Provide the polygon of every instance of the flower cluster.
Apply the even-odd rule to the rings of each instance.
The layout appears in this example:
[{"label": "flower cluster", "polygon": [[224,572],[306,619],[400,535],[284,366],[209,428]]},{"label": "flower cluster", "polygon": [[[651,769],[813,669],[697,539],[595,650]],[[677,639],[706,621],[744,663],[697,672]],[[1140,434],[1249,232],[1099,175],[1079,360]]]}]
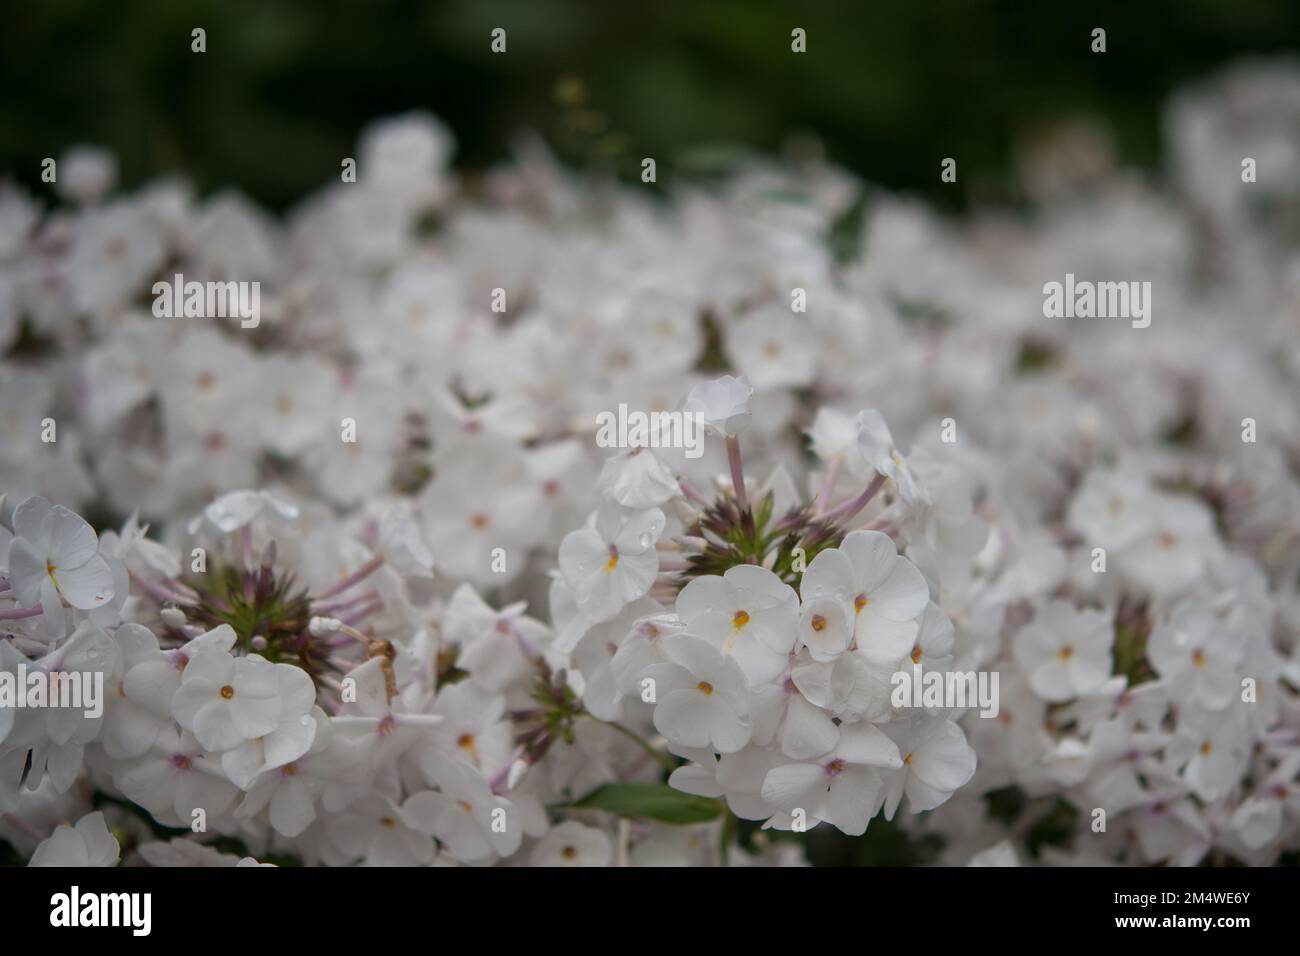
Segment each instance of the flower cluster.
[{"label": "flower cluster", "polygon": [[[976,211],[961,223],[867,185],[806,150],[783,161],[748,159],[717,180],[655,191],[562,170],[535,141],[482,178],[453,175],[451,133],[423,113],[384,119],[362,132],[355,170],[277,218],[233,191],[202,197],[178,178],[117,194],[112,157],[85,146],[60,157],[55,206],[0,182],[0,854],[36,864],[787,864],[803,862],[802,830],[901,830],[921,859],[957,863],[1272,863],[1300,851],[1300,265],[1294,250],[1300,147],[1293,134],[1300,74],[1292,64],[1256,62],[1181,92],[1168,108],[1169,179],[1155,184],[1112,164],[1104,137],[1077,124],[1023,154],[1026,212]],[[175,310],[175,277],[227,298],[256,287],[254,318]],[[600,429],[614,410],[644,414],[647,430]]]},{"label": "flower cluster", "polygon": [[[814,501],[801,501],[788,473],[778,470],[759,485],[744,474],[738,435],[750,419],[751,385],[728,376],[694,388],[684,405],[726,449],[731,473],[715,488],[705,465],[696,475],[685,461],[673,469],[650,448],[636,447],[609,460],[599,481],[604,501],[583,528],[569,533],[559,545],[560,572],[550,592],[561,652],[581,677],[583,706],[603,720],[650,724],[688,764],[673,771],[669,782],[683,792],[724,797],[735,816],[798,832],[826,820],[847,834],[862,834],[878,811],[891,819],[905,793],[913,813],[935,808],[973,776],[976,756],[949,715],[895,706],[892,679],[908,662],[941,671],[952,661],[953,625],[931,599],[932,585],[894,542],[923,537],[937,514],[877,411],[864,411],[855,419],[823,409],[813,433],[844,438],[836,453],[846,475],[874,475],[857,493],[836,501],[833,480]],[[967,497],[961,531],[973,544],[983,536]]]}]

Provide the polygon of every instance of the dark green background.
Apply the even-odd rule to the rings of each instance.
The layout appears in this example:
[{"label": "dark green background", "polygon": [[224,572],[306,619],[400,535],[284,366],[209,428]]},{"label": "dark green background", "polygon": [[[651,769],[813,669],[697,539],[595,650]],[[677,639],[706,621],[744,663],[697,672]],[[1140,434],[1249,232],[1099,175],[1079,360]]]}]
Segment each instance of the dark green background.
[{"label": "dark green background", "polygon": [[[340,158],[353,153],[357,130],[375,116],[422,105],[444,117],[460,139],[458,164],[477,169],[505,157],[513,130],[536,128],[572,162],[612,162],[625,174],[646,154],[658,158],[661,181],[719,147],[777,148],[787,131],[816,131],[832,157],[880,184],[930,193],[944,202],[1011,197],[1008,173],[1016,142],[1063,117],[1082,113],[1110,124],[1123,161],[1151,165],[1160,158],[1159,107],[1170,89],[1240,55],[1294,50],[1300,34],[1300,4],[1292,0],[1134,0],[1090,3],[1079,0],[906,0],[801,2],[797,0],[442,0],[193,0],[4,0],[0,43],[0,170],[36,185],[40,160],[78,141],[106,144],[119,153],[127,186],[163,171],[187,169],[204,190],[231,183],[278,209],[338,173]],[[565,107],[555,88],[565,76],[582,81],[587,101]],[[958,186],[940,186],[938,161],[959,157]],[[508,54],[490,54],[489,31],[499,25],[508,30]],[[791,54],[789,32],[796,25],[808,30],[809,53]],[[1108,53],[1090,53],[1090,30],[1108,29]],[[208,53],[191,54],[189,30],[207,29]]]}]

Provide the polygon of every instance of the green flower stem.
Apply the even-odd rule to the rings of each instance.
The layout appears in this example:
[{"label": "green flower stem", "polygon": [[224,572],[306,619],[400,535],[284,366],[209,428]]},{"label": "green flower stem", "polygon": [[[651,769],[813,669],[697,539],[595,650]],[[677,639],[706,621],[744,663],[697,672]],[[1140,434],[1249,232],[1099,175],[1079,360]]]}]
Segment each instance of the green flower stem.
[{"label": "green flower stem", "polygon": [[634,742],[670,771],[677,769],[677,764],[670,754],[659,751],[641,736],[628,728],[616,722],[604,722],[610,727]]}]

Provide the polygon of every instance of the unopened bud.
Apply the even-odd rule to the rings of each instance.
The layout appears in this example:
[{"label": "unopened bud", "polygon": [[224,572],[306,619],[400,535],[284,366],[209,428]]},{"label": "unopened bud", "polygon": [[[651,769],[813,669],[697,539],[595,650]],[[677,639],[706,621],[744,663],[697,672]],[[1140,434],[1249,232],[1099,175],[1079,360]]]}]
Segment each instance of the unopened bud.
[{"label": "unopened bud", "polygon": [[336,618],[320,616],[314,616],[310,619],[308,628],[310,633],[314,636],[321,637],[338,632],[343,627],[343,622]]},{"label": "unopened bud", "polygon": [[161,608],[159,615],[163,623],[169,627],[175,629],[183,629],[187,623],[187,619],[183,611],[176,607],[172,606]]},{"label": "unopened bud", "polygon": [[513,790],[527,772],[530,766],[528,762],[522,759],[517,759],[511,766],[508,772],[506,782],[506,786],[508,790]]}]

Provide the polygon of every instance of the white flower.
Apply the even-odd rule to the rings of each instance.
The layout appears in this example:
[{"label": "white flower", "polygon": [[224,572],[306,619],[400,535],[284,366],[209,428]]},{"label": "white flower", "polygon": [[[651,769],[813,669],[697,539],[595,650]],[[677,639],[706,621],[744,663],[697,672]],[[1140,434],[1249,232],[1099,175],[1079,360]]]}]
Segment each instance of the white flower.
[{"label": "white flower", "polygon": [[744,380],[759,389],[807,386],[816,376],[821,351],[819,343],[800,322],[794,321],[787,305],[769,303],[727,325],[726,347],[738,370],[743,373]]},{"label": "white flower", "polygon": [[[274,664],[275,695],[279,705],[275,726],[268,732],[260,734],[224,751],[222,755],[222,767],[231,780],[242,789],[247,789],[255,778],[266,771],[290,764],[309,751],[314,740],[318,724],[312,713],[316,698],[315,686],[306,671],[289,664]],[[211,717],[196,716],[194,723],[210,731]],[[239,683],[237,692],[248,689],[245,683]],[[184,681],[181,693],[186,693]]]},{"label": "white flower", "polygon": [[10,545],[8,562],[11,585],[20,603],[29,606],[42,605],[55,636],[63,634],[62,601],[81,610],[90,610],[107,604],[114,596],[114,575],[108,563],[99,553],[97,536],[88,523],[61,505],[51,505],[45,498],[33,497],[18,505],[13,514],[14,538]]},{"label": "white flower", "polygon": [[140,292],[164,263],[165,248],[162,238],[152,226],[139,206],[125,201],[116,201],[107,205],[90,208],[79,217],[78,227],[72,235],[72,247],[67,260],[67,279],[75,307],[86,314],[97,316],[118,308],[133,295]]},{"label": "white flower", "polygon": [[363,782],[370,769],[368,761],[357,744],[333,733],[331,722],[318,707],[312,714],[315,731],[310,749],[300,757],[262,773],[247,790],[247,794],[236,810],[236,817],[253,818],[265,808],[267,820],[276,832],[288,838],[298,837],[317,817],[316,806],[323,794],[328,805],[332,796],[336,802],[352,802],[346,797],[340,796]]},{"label": "white flower", "polygon": [[802,809],[809,823],[825,820],[849,835],[861,835],[880,806],[883,783],[877,768],[902,767],[902,761],[896,743],[868,722],[841,726],[833,748],[814,761],[776,766],[766,774],[762,787],[762,798],[790,813]]},{"label": "white flower", "polygon": [[[855,531],[846,536],[839,546],[819,553],[809,565],[802,579],[801,592],[806,604],[827,607],[827,602],[834,602],[849,619],[857,649],[872,660],[890,667],[912,651],[919,627],[918,620],[929,602],[929,590],[923,577],[912,563],[898,554],[896,546],[889,536],[877,531]],[[809,645],[815,660],[825,660],[835,657],[819,640],[821,633],[815,633],[813,643]],[[832,623],[839,618],[821,611]]]},{"label": "white flower", "polygon": [[904,503],[929,502],[929,495],[895,445],[892,434],[882,415],[875,409],[861,411],[858,417],[858,449],[865,461],[877,472],[893,480]]},{"label": "white flower", "polygon": [[770,570],[752,565],[740,565],[729,569],[721,576],[702,576],[694,579],[677,595],[676,610],[689,633],[704,640],[738,663],[751,683],[758,684],[771,680],[784,669],[795,640],[799,614],[798,595]]},{"label": "white flower", "polygon": [[1034,691],[1047,701],[1060,702],[1096,691],[1105,683],[1111,672],[1111,648],[1114,638],[1113,626],[1109,615],[1090,609],[1076,610],[1065,602],[1053,601],[1041,610],[1032,622],[1020,630],[1014,641],[1014,653],[1017,664],[1024,670]]},{"label": "white flower", "polygon": [[743,673],[734,660],[721,654],[702,640],[684,634],[662,639],[662,649],[669,662],[650,666],[642,672],[642,678],[653,679],[656,703],[653,714],[654,726],[669,740],[681,746],[699,748],[711,747],[719,753],[733,753],[745,746],[752,734],[747,682]]},{"label": "white flower", "polygon": [[[526,549],[534,543],[543,525],[536,520],[537,498],[533,490],[523,484],[527,463],[518,447],[495,437],[447,452],[434,479],[424,489],[419,500],[424,519],[424,539],[437,557],[439,572],[447,577],[464,580],[484,588],[501,585],[524,570]],[[363,460],[375,457],[363,454]]]},{"label": "white flower", "polygon": [[571,820],[562,823],[551,830],[532,850],[529,861],[533,866],[600,867],[609,866],[613,861],[613,845],[607,833]]},{"label": "white flower", "polygon": [[749,402],[755,390],[744,377],[738,378],[728,375],[707,381],[692,388],[682,406],[683,412],[701,415],[706,426],[726,437],[736,437],[748,426],[750,417]]},{"label": "white flower", "polygon": [[419,527],[407,509],[389,506],[381,515],[379,529],[379,550],[391,566],[401,575],[411,577],[431,578],[433,574],[434,556],[425,543]]},{"label": "white flower", "polygon": [[[513,741],[512,728],[505,718],[506,702],[502,696],[485,690],[471,680],[441,688],[431,711],[443,719],[429,734],[429,748],[421,757],[423,766],[435,768],[448,757],[462,761],[485,773],[491,773],[509,762]],[[431,777],[435,770],[426,770]]]},{"label": "white flower", "polygon": [[821,407],[807,431],[814,452],[823,462],[830,463],[837,460],[841,462],[851,476],[862,481],[870,480],[873,470],[858,451],[858,439],[859,427],[858,420],[851,414],[829,407]]},{"label": "white flower", "polygon": [[53,834],[39,845],[32,856],[28,866],[41,867],[110,867],[117,864],[120,853],[118,841],[109,830],[102,812],[96,811],[81,818],[74,826],[60,825]]},{"label": "white flower", "polygon": [[1206,802],[1221,799],[1239,780],[1249,757],[1246,732],[1242,722],[1233,715],[1208,710],[1189,704],[1180,708],[1176,737],[1169,748],[1169,755],[1177,765],[1186,762],[1184,776],[1193,793]]},{"label": "white flower", "polygon": [[476,770],[463,762],[436,759],[431,768],[430,780],[439,790],[422,790],[410,797],[402,807],[402,821],[420,832],[435,836],[457,860],[472,863],[490,859],[493,855],[508,856],[519,847],[523,834],[522,820],[509,800],[496,796]]},{"label": "white flower", "polygon": [[330,862],[335,865],[350,865],[359,861],[368,866],[426,866],[433,863],[437,855],[437,847],[429,835],[406,822],[406,804],[399,808],[391,799],[380,794],[373,794],[354,803],[348,810],[329,819],[325,826],[332,858]]},{"label": "white flower", "polygon": [[104,740],[106,750],[116,758],[139,756],[150,748],[164,729],[173,729],[172,703],[190,659],[205,649],[229,652],[238,638],[230,624],[223,624],[194,638],[180,648],[164,652],[158,650],[157,637],[138,625],[124,625],[115,635],[123,648],[124,658],[118,692],[107,713]]},{"label": "white flower", "polygon": [[1010,841],[1003,841],[973,855],[966,866],[973,867],[1013,867],[1021,865],[1014,847]]},{"label": "white flower", "polygon": [[257,373],[253,386],[256,390],[250,398],[259,408],[257,423],[260,442],[270,450],[284,456],[298,456],[323,437],[327,423],[322,420],[321,409],[327,407],[332,399],[337,377],[336,369],[315,358],[274,354],[264,359],[257,359]]},{"label": "white flower", "polygon": [[[281,521],[291,521],[300,515],[297,506],[269,492],[262,490],[242,490],[230,492],[219,497],[205,508],[201,519],[222,534],[229,534],[251,524],[265,514]],[[191,525],[191,533],[195,533],[199,526],[197,518]]]},{"label": "white flower", "polygon": [[958,789],[968,783],[976,769],[977,758],[958,725],[942,717],[928,714],[916,714],[908,718],[883,725],[880,729],[895,742],[902,757],[902,768],[882,771],[885,780],[884,811],[886,818],[892,820],[903,795],[907,795],[911,812],[917,813],[940,806]]},{"label": "white flower", "polygon": [[573,650],[573,663],[581,670],[583,680],[582,700],[589,712],[601,719],[613,721],[621,718],[624,696],[640,693],[637,683],[641,670],[650,665],[664,662],[661,639],[668,634],[680,632],[682,627],[680,623],[661,614],[663,607],[647,597],[627,605],[615,618],[591,626]]},{"label": "white flower", "polygon": [[1222,548],[1214,532],[1213,517],[1208,508],[1198,500],[1172,495],[1159,495],[1150,500],[1143,521],[1150,529],[1120,554],[1123,570],[1140,586],[1156,595],[1163,596],[1179,593],[1205,578],[1212,559],[1218,556]]},{"label": "white flower", "polygon": [[162,823],[189,826],[195,821],[194,810],[202,810],[211,824],[232,807],[239,791],[226,777],[217,759],[206,752],[189,732],[181,734],[169,729],[160,733],[153,747],[138,759],[117,763],[113,776],[114,783],[129,799],[148,810]]},{"label": "white flower", "polygon": [[[122,662],[115,689],[106,680],[107,706],[101,740],[107,753],[114,758],[127,758],[139,756],[152,746],[161,730],[170,723],[170,698],[160,712],[155,712],[127,692],[127,676],[138,667],[152,663],[161,657],[158,641],[152,632],[138,624],[124,624],[116,630],[114,637],[122,651]],[[179,673],[174,680],[179,684]]]},{"label": "white flower", "polygon": [[236,657],[225,651],[212,649],[202,651],[189,660],[171,705],[176,720],[185,730],[190,731],[207,750],[218,752],[229,750],[273,732],[281,722],[281,690],[279,673],[276,666],[258,656]]},{"label": "white flower", "polygon": [[525,614],[526,604],[522,602],[512,604],[498,611],[486,603],[472,586],[463,583],[453,594],[443,621],[443,632],[448,641],[460,648],[458,665],[473,674],[477,682],[489,690],[501,691],[528,675],[532,658],[538,654],[550,632],[546,626]]},{"label": "white flower", "polygon": [[361,183],[400,195],[404,194],[435,200],[441,199],[446,186],[439,180],[454,149],[454,138],[443,123],[428,113],[412,112],[374,122],[363,131],[359,146],[358,170]]},{"label": "white flower", "polygon": [[587,527],[569,533],[561,542],[558,555],[561,571],[574,593],[578,608],[593,621],[599,622],[612,618],[627,604],[648,593],[659,568],[655,545],[665,526],[665,515],[657,508],[629,512],[611,503],[601,506]]},{"label": "white flower", "polygon": [[1084,535],[1089,544],[1115,550],[1126,548],[1151,529],[1153,491],[1149,487],[1147,478],[1131,459],[1123,459],[1118,467],[1112,469],[1094,468],[1088,472],[1070,503],[1067,518],[1070,526]]},{"label": "white flower", "polygon": [[853,639],[855,620],[850,606],[843,601],[827,596],[813,596],[803,601],[799,629],[799,640],[809,651],[815,661],[832,661],[848,648]]},{"label": "white flower", "polygon": [[59,175],[56,188],[64,199],[81,203],[96,202],[105,197],[114,187],[117,176],[117,164],[113,155],[104,148],[86,145],[76,145],[68,148],[58,160]]},{"label": "white flower", "polygon": [[1168,621],[1158,624],[1148,641],[1147,656],[1156,672],[1167,682],[1176,698],[1188,699],[1205,708],[1219,710],[1229,705],[1238,695],[1237,667],[1242,655],[1242,643],[1222,628],[1215,614],[1197,602],[1188,602],[1176,608]]},{"label": "white flower", "polygon": [[606,461],[597,480],[597,488],[618,504],[631,509],[643,509],[661,506],[681,492],[671,470],[650,449],[637,446],[610,457]]}]

